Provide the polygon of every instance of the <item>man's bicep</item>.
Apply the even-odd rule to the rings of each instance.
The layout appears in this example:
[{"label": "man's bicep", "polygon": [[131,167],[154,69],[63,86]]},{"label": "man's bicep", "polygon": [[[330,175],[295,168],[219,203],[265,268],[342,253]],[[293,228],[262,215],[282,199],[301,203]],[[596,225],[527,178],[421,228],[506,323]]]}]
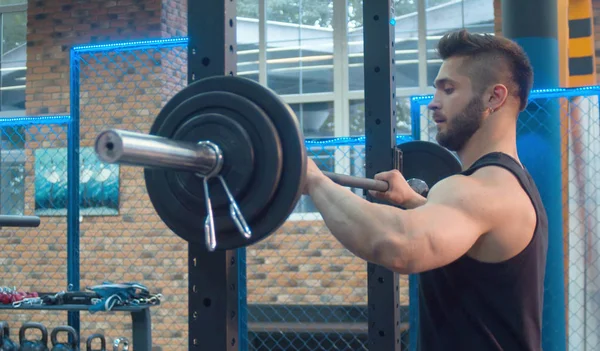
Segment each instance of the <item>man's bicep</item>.
[{"label": "man's bicep", "polygon": [[414,251],[410,269],[414,273],[425,271],[446,265],[466,254],[484,232],[485,224],[478,218],[468,213],[463,209],[444,204],[429,203],[426,205],[411,211],[411,225],[408,231],[410,245]]},{"label": "man's bicep", "polygon": [[432,269],[449,264],[467,253],[475,243],[483,234],[491,229],[492,212],[488,195],[485,189],[471,179],[460,178],[442,184],[438,189],[433,189],[426,205],[407,211],[410,221],[410,226],[406,229],[415,255],[411,263],[411,270],[418,272]]}]

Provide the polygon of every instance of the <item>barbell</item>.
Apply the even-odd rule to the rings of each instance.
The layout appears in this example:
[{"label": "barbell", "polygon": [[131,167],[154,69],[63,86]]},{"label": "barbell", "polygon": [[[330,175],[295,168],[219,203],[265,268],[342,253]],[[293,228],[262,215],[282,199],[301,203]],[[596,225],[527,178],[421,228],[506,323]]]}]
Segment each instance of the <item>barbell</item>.
[{"label": "barbell", "polygon": [[[306,144],[295,113],[275,92],[250,79],[231,76],[217,76],[196,81],[184,88],[164,105],[147,134],[115,129],[105,130],[98,135],[95,142],[95,152],[100,160],[107,163],[143,167],[146,187],[152,205],[163,222],[177,235],[189,242],[197,243],[204,242],[209,251],[234,249],[251,245],[267,237],[281,227],[294,209],[302,194],[306,170]],[[402,165],[403,175],[417,192],[424,194],[438,181],[461,171],[459,160],[449,151],[434,143],[423,141],[408,141],[399,144],[390,151],[396,162]],[[331,179],[340,185],[379,191],[386,191],[389,185],[384,181],[324,172]]]}]

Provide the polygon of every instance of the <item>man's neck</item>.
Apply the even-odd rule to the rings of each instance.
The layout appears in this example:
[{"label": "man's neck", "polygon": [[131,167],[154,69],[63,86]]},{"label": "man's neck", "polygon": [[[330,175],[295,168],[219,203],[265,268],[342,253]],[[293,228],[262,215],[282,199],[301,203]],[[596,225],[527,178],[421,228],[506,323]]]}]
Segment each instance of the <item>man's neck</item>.
[{"label": "man's neck", "polygon": [[502,116],[490,116],[484,123],[480,129],[473,135],[461,150],[457,151],[458,156],[462,164],[464,170],[468,169],[471,165],[484,155],[494,152],[502,152],[512,157],[519,162],[516,145],[516,130],[515,119],[509,118],[502,118]]}]

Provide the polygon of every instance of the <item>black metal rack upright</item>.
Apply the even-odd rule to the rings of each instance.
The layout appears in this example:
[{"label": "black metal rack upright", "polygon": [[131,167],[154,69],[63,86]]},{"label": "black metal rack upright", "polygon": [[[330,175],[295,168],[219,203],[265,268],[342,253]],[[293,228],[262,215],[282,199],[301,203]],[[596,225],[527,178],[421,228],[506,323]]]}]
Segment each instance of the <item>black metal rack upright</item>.
[{"label": "black metal rack upright", "polygon": [[[394,149],[396,145],[396,114],[395,51],[395,21],[393,1],[365,1],[363,3],[364,81],[365,100],[366,178],[373,178],[377,173],[395,168],[402,168],[402,164],[394,164]],[[383,267],[368,263],[368,336],[370,350],[400,350],[401,343],[399,293],[399,278],[397,274]]]},{"label": "black metal rack upright", "polygon": [[[189,334],[189,350],[195,349],[221,351],[240,349],[240,332],[238,328],[239,313],[238,312],[239,282],[238,256],[236,250],[208,252],[204,244],[190,243],[188,248],[189,296],[188,302]],[[188,1],[188,83],[213,76],[234,75],[237,70],[236,43],[236,2],[223,0],[221,1]]]},{"label": "black metal rack upright", "polygon": [[[375,173],[393,168],[396,136],[394,45],[394,6],[391,0],[379,1],[363,1],[364,29],[365,116],[367,177],[373,177]],[[239,315],[238,304],[239,281],[238,256],[236,251],[208,253],[202,244],[189,244],[189,350],[200,349],[220,351],[241,350],[240,341],[245,338],[238,326]],[[188,82],[217,75],[234,75],[236,71],[236,10],[234,0],[223,0],[210,2],[188,1]],[[397,275],[384,268],[368,264],[369,337],[371,350],[400,350],[400,333],[399,280]]]}]

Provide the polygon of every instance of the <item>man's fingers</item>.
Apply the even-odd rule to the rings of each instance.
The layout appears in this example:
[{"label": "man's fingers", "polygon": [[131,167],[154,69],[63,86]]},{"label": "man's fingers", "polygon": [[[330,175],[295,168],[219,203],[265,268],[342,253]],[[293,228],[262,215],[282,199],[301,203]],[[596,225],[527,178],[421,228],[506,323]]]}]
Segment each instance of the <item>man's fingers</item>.
[{"label": "man's fingers", "polygon": [[387,172],[382,172],[375,175],[374,178],[374,179],[378,180],[382,180],[387,181],[393,178],[398,171],[385,171]]},{"label": "man's fingers", "polygon": [[381,192],[374,190],[370,190],[368,191],[371,196],[378,199],[385,199],[386,197],[385,192]]}]

